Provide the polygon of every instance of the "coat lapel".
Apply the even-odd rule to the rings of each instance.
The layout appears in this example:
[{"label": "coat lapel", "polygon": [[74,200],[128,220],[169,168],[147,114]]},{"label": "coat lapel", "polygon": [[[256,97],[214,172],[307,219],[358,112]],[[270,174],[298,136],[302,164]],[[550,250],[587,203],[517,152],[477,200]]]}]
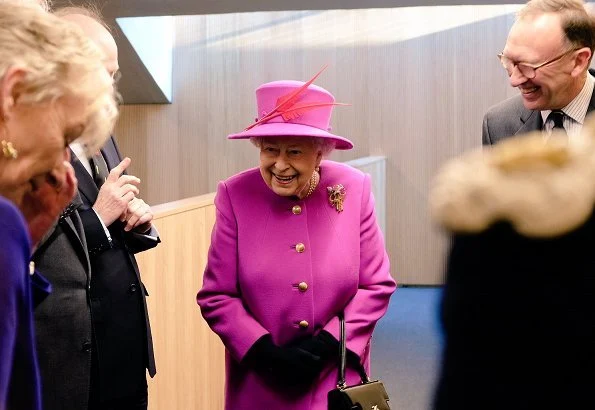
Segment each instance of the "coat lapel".
[{"label": "coat lapel", "polygon": [[105,144],[101,150],[101,152],[105,160],[109,170],[111,170],[118,165],[122,161],[122,157],[115,143],[114,137],[110,137]]},{"label": "coat lapel", "polygon": [[97,186],[93,180],[91,176],[80,161],[74,155],[73,159],[72,164],[75,170],[75,174],[78,181],[78,188],[79,192],[86,198],[86,202],[91,204],[95,203],[98,194],[98,190]]},{"label": "coat lapel", "polygon": [[[99,191],[92,177],[81,162],[78,160],[76,155],[71,151],[71,162],[75,170],[75,173],[78,180],[78,184],[79,192],[86,198],[86,202],[91,204],[95,203]],[[116,147],[113,138],[109,139],[101,150],[103,156],[110,171],[120,163],[120,155]]]},{"label": "coat lapel", "polygon": [[519,128],[515,133],[515,135],[523,134],[528,132],[541,130],[543,126],[543,122],[542,120],[540,111],[528,110],[524,109],[520,117],[520,121]]},{"label": "coat lapel", "polygon": [[105,160],[109,170],[113,169],[114,167],[118,165],[120,161],[115,150],[116,149],[111,149],[111,139],[101,150],[101,152]]},{"label": "coat lapel", "polygon": [[82,223],[76,209],[83,205],[83,202],[78,191],[69,207],[73,207],[74,211],[60,220],[63,222],[63,229],[67,229],[71,232],[66,233],[71,237],[71,242],[79,257],[83,263],[87,267],[86,271],[90,273],[90,261],[88,255],[86,240]]}]

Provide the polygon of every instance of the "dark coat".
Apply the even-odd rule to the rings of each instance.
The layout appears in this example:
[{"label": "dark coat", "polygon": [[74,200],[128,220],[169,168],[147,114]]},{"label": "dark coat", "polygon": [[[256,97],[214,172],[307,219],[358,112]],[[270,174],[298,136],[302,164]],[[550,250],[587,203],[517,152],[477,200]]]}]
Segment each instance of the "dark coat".
[{"label": "dark coat", "polygon": [[595,216],[591,216],[584,225],[565,235],[549,239],[533,239],[517,234],[508,223],[500,223],[477,235],[456,235],[450,252],[441,316],[445,334],[445,349],[435,405],[435,409],[500,409],[595,409],[595,396],[592,390],[595,383],[595,237]]},{"label": "dark coat", "polygon": [[[151,333],[145,297],[149,295],[142,282],[134,254],[157,246],[159,239],[154,228],[146,235],[133,232],[123,232],[124,224],[117,220],[108,227],[111,237],[110,242],[98,217],[92,208],[98,194],[98,189],[90,175],[79,161],[74,161],[73,165],[79,185],[79,192],[83,203],[78,212],[82,220],[88,247],[92,271],[90,300],[95,341],[97,348],[98,377],[100,381],[100,400],[106,400],[133,395],[146,385],[145,374],[147,368],[151,377],[156,374]],[[101,151],[110,170],[121,162],[121,157],[114,139],[110,138]]]},{"label": "dark coat", "polygon": [[89,304],[90,274],[90,266],[82,223],[75,208],[83,203],[78,196],[63,215],[50,235],[46,237],[36,251],[33,258],[39,271],[52,283],[53,291],[35,310],[35,320],[40,371],[43,382],[43,404],[45,409],[78,410],[87,408],[89,396],[91,367],[92,332],[91,313]]}]

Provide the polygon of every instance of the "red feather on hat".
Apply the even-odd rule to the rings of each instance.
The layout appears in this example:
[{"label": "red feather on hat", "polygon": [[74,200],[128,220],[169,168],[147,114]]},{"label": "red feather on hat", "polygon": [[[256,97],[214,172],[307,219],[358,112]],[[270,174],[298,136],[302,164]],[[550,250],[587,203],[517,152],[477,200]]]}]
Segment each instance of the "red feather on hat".
[{"label": "red feather on hat", "polygon": [[340,105],[345,106],[350,104],[338,103],[309,103],[305,104],[297,104],[290,108],[280,113],[285,121],[289,121],[298,118],[306,112],[313,109],[320,107],[329,106],[336,106]]},{"label": "red feather on hat", "polygon": [[271,112],[264,116],[259,120],[247,127],[244,131],[247,131],[261,124],[279,116],[282,116],[285,121],[292,120],[298,118],[306,112],[316,108],[325,106],[348,105],[350,104],[336,103],[316,103],[316,102],[297,104],[299,97],[328,66],[326,64],[316,75],[297,89],[289,93],[278,98],[276,107]]}]

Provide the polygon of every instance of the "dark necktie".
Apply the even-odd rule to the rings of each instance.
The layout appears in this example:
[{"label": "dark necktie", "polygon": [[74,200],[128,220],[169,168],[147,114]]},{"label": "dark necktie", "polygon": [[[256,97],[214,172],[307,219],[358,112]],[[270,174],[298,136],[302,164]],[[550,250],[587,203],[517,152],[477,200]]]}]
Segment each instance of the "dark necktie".
[{"label": "dark necktie", "polygon": [[109,170],[107,164],[100,151],[92,156],[89,160],[91,167],[92,172],[92,176],[98,188],[100,188],[106,180],[109,174]]},{"label": "dark necktie", "polygon": [[561,110],[553,110],[548,116],[547,120],[552,121],[554,125],[553,126],[552,131],[557,131],[567,136],[567,133],[563,125],[563,122],[565,115]]}]

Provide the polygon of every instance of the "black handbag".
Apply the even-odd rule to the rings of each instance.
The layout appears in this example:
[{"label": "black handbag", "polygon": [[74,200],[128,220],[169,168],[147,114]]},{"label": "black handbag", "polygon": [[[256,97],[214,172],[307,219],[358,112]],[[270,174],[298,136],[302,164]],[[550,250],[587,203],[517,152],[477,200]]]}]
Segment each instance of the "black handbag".
[{"label": "black handbag", "polygon": [[357,370],[361,379],[361,384],[351,386],[347,386],[345,381],[346,353],[345,323],[343,315],[340,315],[340,351],[339,374],[337,388],[330,391],[327,396],[329,410],[390,410],[389,403],[389,398],[382,382],[378,380],[371,381],[367,375],[365,369],[362,364],[358,362]]}]

